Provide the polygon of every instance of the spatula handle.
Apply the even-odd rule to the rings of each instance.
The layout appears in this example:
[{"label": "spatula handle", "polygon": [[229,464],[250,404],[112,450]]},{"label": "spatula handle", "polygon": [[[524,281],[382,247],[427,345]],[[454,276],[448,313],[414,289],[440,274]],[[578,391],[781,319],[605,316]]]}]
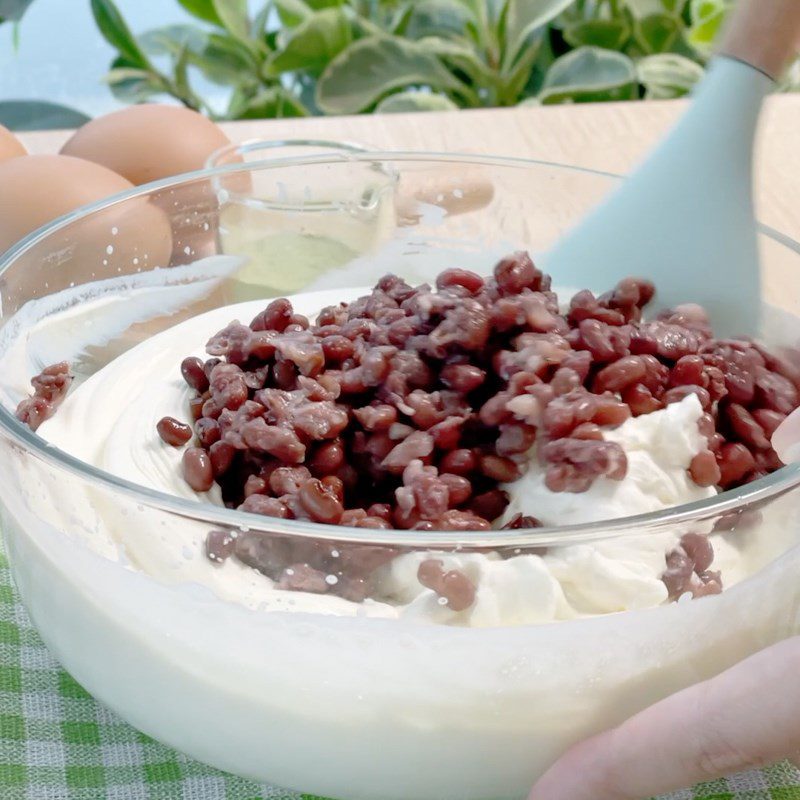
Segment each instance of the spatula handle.
[{"label": "spatula handle", "polygon": [[720,53],[746,62],[775,79],[779,77],[800,48],[800,0],[739,0],[722,40]]}]

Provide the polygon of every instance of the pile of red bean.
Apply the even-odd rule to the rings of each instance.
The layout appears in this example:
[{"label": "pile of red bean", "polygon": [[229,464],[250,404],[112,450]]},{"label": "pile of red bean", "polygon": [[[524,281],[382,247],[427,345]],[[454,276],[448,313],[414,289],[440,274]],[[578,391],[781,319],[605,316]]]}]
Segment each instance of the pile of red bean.
[{"label": "pile of red bean", "polygon": [[34,390],[33,394],[20,402],[16,410],[16,416],[34,431],[45,421],[52,417],[65,398],[72,381],[69,365],[65,362],[60,362],[44,369],[42,373],[32,378],[31,383]]},{"label": "pile of red bean", "polygon": [[[604,296],[579,291],[563,314],[547,277],[521,251],[501,260],[488,280],[461,268],[443,271],[434,287],[409,285],[395,275],[385,276],[367,297],[323,309],[314,323],[294,312],[288,299],[273,300],[248,326],[234,321],[208,341],[208,361],[188,357],[181,366],[185,380],[197,393],[191,404],[195,429],[170,418],[159,422],[159,434],[170,444],[181,445],[198,438],[184,453],[184,475],[194,489],[205,492],[217,481],[227,505],[260,514],[359,527],[454,530],[484,530],[503,513],[508,498],[499,486],[522,475],[533,443],[552,491],[584,492],[600,476],[619,481],[626,475],[627,458],[619,444],[605,441],[602,430],[695,394],[706,411],[700,424],[709,446],[691,463],[690,474],[699,485],[729,488],[759,477],[780,466],[769,440],[777,424],[798,405],[800,374],[791,364],[750,341],[714,339],[703,309],[689,304],[643,322],[642,311],[655,292],[650,281],[628,278]],[[516,520],[514,526],[535,525],[536,520]]]},{"label": "pile of red bean", "polygon": [[[780,466],[769,440],[780,421],[798,405],[799,371],[790,363],[748,340],[715,340],[702,307],[687,304],[644,322],[641,311],[655,294],[651,282],[628,278],[600,298],[585,290],[574,296],[563,314],[548,277],[538,270],[526,253],[515,253],[498,263],[490,280],[463,269],[446,269],[432,287],[411,287],[395,275],[385,276],[367,297],[321,310],[315,324],[295,313],[287,299],[275,300],[247,326],[234,321],[207,343],[208,360],[185,359],[181,371],[196,395],[192,402],[197,443],[184,452],[185,479],[199,492],[218,482],[227,505],[270,516],[366,528],[432,530],[486,530],[503,513],[509,499],[500,486],[521,476],[534,443],[551,491],[583,492],[600,476],[621,481],[627,472],[627,456],[618,444],[604,440],[603,429],[696,395],[705,412],[699,424],[709,446],[692,461],[689,474],[698,485],[730,488],[755,479]],[[218,562],[232,555],[272,576],[284,588],[336,593],[355,600],[368,594],[371,571],[397,554],[385,548],[347,548],[348,570],[320,549],[298,555],[290,541],[251,534],[235,537],[217,530],[208,537],[207,553]],[[706,539],[689,534],[668,557],[664,579],[672,598],[687,591],[696,596],[721,591],[721,577],[710,569],[714,553]],[[465,576],[432,559],[420,568],[420,581],[462,609],[471,605],[474,588]],[[176,420],[162,420],[158,432],[170,444],[188,443],[192,430]],[[517,515],[506,528],[537,527],[538,519]],[[337,576],[337,586],[326,583],[327,569]]]}]

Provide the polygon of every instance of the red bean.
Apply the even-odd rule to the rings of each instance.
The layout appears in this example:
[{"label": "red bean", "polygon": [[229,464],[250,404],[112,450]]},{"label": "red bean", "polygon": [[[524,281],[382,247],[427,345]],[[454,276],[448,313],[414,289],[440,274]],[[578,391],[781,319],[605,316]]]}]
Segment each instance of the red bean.
[{"label": "red bean", "polygon": [[441,470],[446,473],[450,473],[462,476],[468,476],[476,470],[478,465],[478,460],[473,451],[464,448],[460,448],[444,454],[441,460],[440,465]]},{"label": "red bean", "polygon": [[209,387],[209,381],[204,370],[204,364],[198,357],[188,357],[182,361],[180,368],[182,376],[187,384],[201,394],[205,392]]},{"label": "red bean", "polygon": [[443,473],[439,477],[442,482],[447,486],[449,494],[449,503],[451,507],[460,506],[468,500],[472,493],[472,486],[470,481],[462,476],[449,473]]},{"label": "red bean", "polygon": [[160,437],[165,443],[175,447],[184,446],[192,437],[192,430],[190,426],[177,420],[172,417],[163,417],[157,424],[157,431]]},{"label": "red bean", "polygon": [[709,569],[714,559],[714,549],[708,537],[704,535],[695,533],[688,533],[681,536],[680,545],[693,563],[695,572],[700,573]]},{"label": "red bean", "polygon": [[706,365],[702,357],[698,355],[689,355],[680,358],[670,372],[669,383],[671,387],[677,387],[689,385],[694,385],[706,388],[708,384],[708,379],[705,371]]},{"label": "red bean", "polygon": [[353,342],[345,336],[339,335],[332,335],[322,338],[322,347],[327,362],[340,363],[346,359],[352,357],[354,352]]},{"label": "red bean", "polygon": [[392,510],[390,504],[380,503],[369,505],[366,514],[371,517],[377,517],[389,521],[391,517]]},{"label": "red bean", "polygon": [[739,482],[756,467],[755,460],[750,450],[744,445],[740,443],[727,443],[722,446],[717,457],[720,470],[720,477],[718,482],[724,489]]},{"label": "red bean", "polygon": [[502,260],[495,266],[494,277],[501,292],[505,294],[517,294],[526,288],[537,288],[537,281],[541,279],[541,274],[535,267],[528,253],[519,251]]},{"label": "red bean", "polygon": [[344,502],[344,483],[339,477],[332,475],[327,475],[321,479],[321,483],[325,490],[337,497],[340,502]]},{"label": "red bean", "polygon": [[607,391],[619,392],[631,385],[636,384],[646,377],[647,371],[645,363],[641,358],[634,356],[626,356],[599,371],[596,377],[593,388],[599,394]]},{"label": "red bean", "polygon": [[464,288],[471,294],[476,294],[483,288],[484,284],[483,278],[473,272],[463,269],[453,268],[440,273],[436,280],[436,285],[438,289],[444,289],[453,286],[459,286]]},{"label": "red bean", "polygon": [[286,298],[279,298],[269,303],[265,310],[259,313],[251,323],[250,326],[253,331],[275,330],[281,332],[292,322],[293,309],[291,304]]},{"label": "red bean", "polygon": [[[293,518],[293,514],[286,504],[279,499],[257,494],[253,494],[246,498],[243,503],[239,506],[239,510],[262,515],[267,516],[285,519],[289,519]],[[262,564],[261,567],[272,566],[271,564]],[[240,534],[239,542],[242,538]]]},{"label": "red bean", "polygon": [[471,500],[468,505],[469,510],[478,516],[487,520],[492,521],[500,517],[508,505],[509,501],[509,497],[506,492],[498,489],[493,489],[475,496]]},{"label": "red bean", "polygon": [[478,388],[484,383],[486,376],[485,371],[476,366],[468,364],[452,364],[443,368],[441,375],[442,382],[447,386],[458,392],[466,394]]},{"label": "red bean", "polygon": [[770,448],[770,441],[764,436],[764,431],[747,409],[738,404],[732,403],[726,409],[727,418],[732,428],[739,438],[748,446],[757,449],[766,449]]},{"label": "red bean", "polygon": [[604,437],[601,428],[597,425],[593,423],[582,423],[575,428],[571,433],[570,438],[576,439],[587,440],[602,441]]},{"label": "red bean", "polygon": [[622,400],[628,405],[633,416],[639,416],[644,414],[648,414],[663,408],[663,404],[660,400],[656,399],[648,388],[641,384],[628,387],[622,394]]},{"label": "red bean", "polygon": [[196,422],[195,429],[199,442],[204,448],[208,449],[217,441],[219,441],[221,435],[219,423],[215,419],[201,418]]},{"label": "red bean", "polygon": [[203,415],[203,410],[206,400],[203,396],[189,399],[189,409],[191,418],[195,421],[199,420]]},{"label": "red bean", "polygon": [[418,580],[424,586],[436,592],[446,601],[446,605],[454,612],[464,611],[474,603],[475,597],[475,587],[466,575],[458,570],[445,571],[441,561],[434,559],[428,559],[420,564],[418,571]]},{"label": "red bean", "polygon": [[315,522],[330,524],[337,524],[340,520],[344,511],[342,504],[338,497],[317,479],[310,479],[301,484],[298,493],[299,502],[303,508]]},{"label": "red bean", "polygon": [[314,475],[318,477],[335,473],[345,463],[345,452],[343,444],[340,440],[333,440],[322,444],[316,449],[309,463],[309,468]]},{"label": "red bean", "polygon": [[244,486],[244,498],[254,494],[267,494],[268,485],[266,480],[260,476],[250,475],[247,479]]},{"label": "red bean", "polygon": [[236,449],[228,443],[222,441],[218,441],[211,445],[208,455],[211,463],[214,476],[218,477],[226,472],[230,468],[236,453]]},{"label": "red bean", "polygon": [[397,420],[398,416],[396,407],[386,404],[377,404],[377,405],[354,409],[353,413],[357,420],[366,430],[373,431],[387,431]]},{"label": "red bean", "polygon": [[711,398],[709,392],[698,385],[682,385],[667,390],[663,396],[663,402],[667,404],[671,404],[683,401],[687,397],[692,394],[697,397],[703,409],[707,411],[711,408]]},{"label": "red bean", "polygon": [[183,454],[183,471],[185,480],[194,491],[201,492],[208,492],[214,484],[214,475],[211,460],[206,450],[196,447],[189,447]]},{"label": "red bean", "polygon": [[520,477],[520,470],[517,464],[509,459],[493,455],[483,455],[480,460],[480,468],[482,473],[487,477],[500,482],[511,482]]},{"label": "red bean", "polygon": [[228,530],[211,530],[207,535],[205,544],[206,554],[209,560],[218,563],[222,563],[230,557],[234,553],[235,539]]},{"label": "red bean", "polygon": [[610,395],[605,395],[597,398],[596,405],[591,421],[602,426],[618,426],[622,424],[631,417],[631,412],[629,407],[623,402]]},{"label": "red bean", "polygon": [[721,476],[721,470],[713,453],[709,451],[704,451],[699,453],[692,459],[689,470],[692,479],[698,486],[705,487],[715,486],[720,482]]}]

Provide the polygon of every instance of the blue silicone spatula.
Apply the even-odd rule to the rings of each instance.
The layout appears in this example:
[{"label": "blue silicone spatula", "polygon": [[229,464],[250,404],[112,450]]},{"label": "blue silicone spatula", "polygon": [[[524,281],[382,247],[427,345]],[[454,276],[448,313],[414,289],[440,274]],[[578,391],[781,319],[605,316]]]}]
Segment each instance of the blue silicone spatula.
[{"label": "blue silicone spatula", "polygon": [[642,165],[616,191],[572,230],[544,258],[546,268],[561,285],[590,285],[604,290],[625,276],[645,276],[654,281],[658,290],[656,302],[659,309],[689,302],[705,306],[719,335],[751,335],[758,331],[760,308],[760,283],[756,228],[752,196],[752,167],[754,143],[762,101],[800,44],[800,0],[740,0],[726,31],[721,46],[684,117]]}]

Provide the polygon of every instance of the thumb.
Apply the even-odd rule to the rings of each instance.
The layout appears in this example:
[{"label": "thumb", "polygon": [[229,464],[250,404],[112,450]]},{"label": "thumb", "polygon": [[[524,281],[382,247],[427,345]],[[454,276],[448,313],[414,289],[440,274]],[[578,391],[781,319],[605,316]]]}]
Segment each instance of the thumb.
[{"label": "thumb", "polygon": [[772,763],[800,753],[800,683],[796,679],[800,666],[800,638],[791,639],[762,651],[716,677],[678,693],[641,712],[613,730],[601,734],[573,747],[536,783],[528,800],[640,800],[748,769]]}]

